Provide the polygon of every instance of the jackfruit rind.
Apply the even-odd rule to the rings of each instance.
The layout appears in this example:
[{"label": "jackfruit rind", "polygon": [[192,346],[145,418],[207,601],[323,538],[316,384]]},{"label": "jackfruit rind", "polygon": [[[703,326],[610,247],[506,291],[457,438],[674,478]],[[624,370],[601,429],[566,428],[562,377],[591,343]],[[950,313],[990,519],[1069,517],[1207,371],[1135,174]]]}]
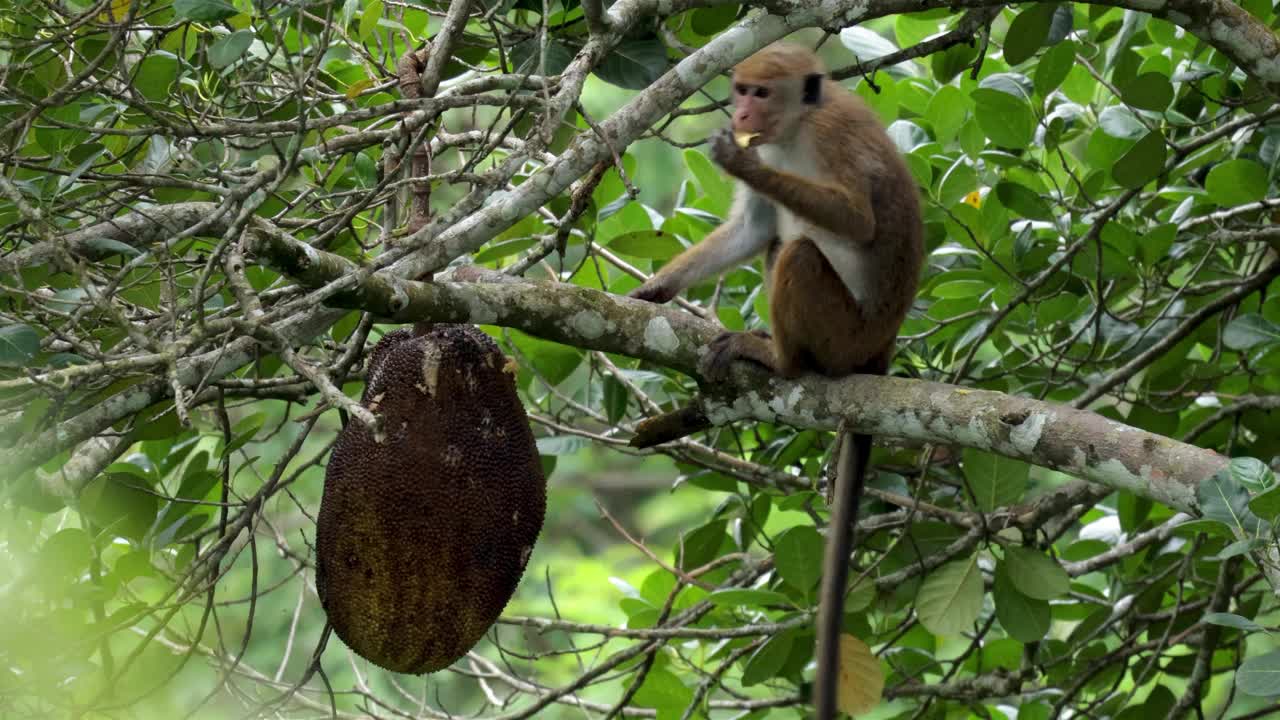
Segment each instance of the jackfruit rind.
[{"label": "jackfruit rind", "polygon": [[359,422],[351,422],[339,435],[329,459],[316,531],[317,588],[334,632],[357,654],[388,670],[417,674],[443,669],[467,653],[498,617],[515,591],[542,526],[547,491],[535,442],[511,374],[503,371],[507,361],[494,341],[474,326],[441,324],[416,337],[408,328],[387,333],[370,353],[368,378],[361,403],[382,418],[385,438],[381,444]]}]

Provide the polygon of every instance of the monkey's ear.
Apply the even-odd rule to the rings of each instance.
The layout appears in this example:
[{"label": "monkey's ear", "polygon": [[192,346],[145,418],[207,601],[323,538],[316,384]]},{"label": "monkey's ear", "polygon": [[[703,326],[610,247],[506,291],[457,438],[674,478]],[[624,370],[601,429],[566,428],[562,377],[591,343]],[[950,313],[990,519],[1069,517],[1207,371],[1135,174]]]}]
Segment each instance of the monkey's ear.
[{"label": "monkey's ear", "polygon": [[812,105],[816,105],[820,103],[822,99],[822,82],[824,75],[821,73],[812,73],[805,76],[802,101],[806,104]]}]

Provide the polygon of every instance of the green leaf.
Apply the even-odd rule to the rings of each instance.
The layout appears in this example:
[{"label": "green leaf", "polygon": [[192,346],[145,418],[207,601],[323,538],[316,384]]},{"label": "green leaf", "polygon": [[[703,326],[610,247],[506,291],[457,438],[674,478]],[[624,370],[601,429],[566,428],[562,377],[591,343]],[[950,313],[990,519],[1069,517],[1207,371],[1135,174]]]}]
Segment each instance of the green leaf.
[{"label": "green leaf", "polygon": [[1234,350],[1246,351],[1263,344],[1267,345],[1280,343],[1280,326],[1257,313],[1251,313],[1237,316],[1227,327],[1224,332],[1223,341],[1230,348]]},{"label": "green leaf", "polygon": [[1270,697],[1280,695],[1280,650],[1275,650],[1266,654],[1249,659],[1241,665],[1235,675],[1237,687],[1243,692],[1250,695],[1262,697]]},{"label": "green leaf", "polygon": [[962,155],[948,169],[944,174],[939,184],[938,196],[939,202],[945,206],[949,207],[960,201],[966,195],[977,188],[977,173]]},{"label": "green leaf", "polygon": [[558,435],[537,438],[536,445],[541,456],[553,457],[572,455],[588,447],[590,443],[584,438],[574,435]]},{"label": "green leaf", "polygon": [[159,530],[156,534],[158,547],[164,545],[174,537],[180,537],[177,533],[179,521],[203,506],[194,501],[202,501],[220,481],[220,476],[204,467],[202,463],[192,463],[185,474],[174,501],[169,502],[159,513],[156,525]]},{"label": "green leaf", "polygon": [[1165,74],[1158,72],[1147,72],[1137,76],[1122,89],[1121,98],[1129,105],[1141,109],[1159,112],[1164,111],[1172,101],[1174,96],[1174,91],[1169,79]]},{"label": "green leaf", "polygon": [[170,87],[177,79],[179,64],[177,56],[161,50],[156,50],[147,53],[137,66],[137,70],[132,81],[132,86],[150,100],[161,100],[167,97]]},{"label": "green leaf", "polygon": [[975,103],[975,115],[979,125],[988,138],[996,145],[1012,149],[1022,149],[1028,146],[1034,134],[1035,122],[1028,104],[1026,100],[1003,91],[985,87],[973,90],[971,96]]},{"label": "green leaf", "polygon": [[933,53],[930,59],[931,69],[935,79],[940,84],[947,84],[957,75],[973,64],[978,54],[977,44],[959,43],[941,52]]},{"label": "green leaf", "polygon": [[1260,538],[1252,538],[1231,543],[1216,554],[1205,559],[1216,562],[1218,562],[1229,559],[1234,557],[1246,555],[1253,550],[1262,546],[1265,542]]},{"label": "green leaf", "polygon": [[1041,196],[1022,184],[1008,181],[999,182],[995,189],[996,194],[1002,205],[1025,218],[1040,220],[1050,220],[1054,217],[1049,206]]},{"label": "green leaf", "polygon": [[216,70],[230,65],[239,59],[251,45],[255,35],[250,30],[239,30],[221,38],[210,47],[208,53],[210,65]]},{"label": "green leaf", "polygon": [[1216,625],[1233,628],[1248,632],[1265,632],[1266,628],[1249,619],[1241,616],[1229,613],[1206,613],[1203,617],[1204,622]]},{"label": "green leaf", "polygon": [[994,580],[993,593],[997,619],[1009,635],[1020,642],[1027,643],[1040,641],[1047,635],[1052,623],[1052,613],[1047,600],[1030,597],[1018,591],[1008,576],[1005,563],[1000,563],[997,567]]},{"label": "green leaf", "polygon": [[91,539],[84,530],[77,528],[68,528],[59,531],[46,540],[40,550],[38,563],[42,574],[46,575],[52,581],[65,584],[71,584],[84,573],[94,555]]},{"label": "green leaf", "polygon": [[979,557],[975,554],[968,559],[950,562],[932,571],[921,584],[916,597],[916,609],[923,626],[935,635],[956,635],[971,628],[980,613],[983,597],[983,583],[977,561]]},{"label": "green leaf", "polygon": [[609,423],[617,425],[625,415],[630,399],[630,395],[625,386],[613,376],[609,374],[604,381],[604,405]]},{"label": "green leaf", "polygon": [[955,138],[956,134],[964,122],[967,112],[967,106],[962,92],[954,86],[947,85],[938,89],[930,100],[926,110],[925,118],[933,128],[935,139],[944,143],[949,142]]},{"label": "green leaf", "polygon": [[1275,475],[1267,465],[1257,458],[1249,457],[1237,457],[1230,460],[1229,469],[1233,477],[1247,489],[1253,492],[1258,492],[1274,486],[1276,482]]},{"label": "green leaf", "polygon": [[940,283],[931,289],[930,294],[939,298],[957,298],[980,297],[991,289],[991,283],[985,280],[955,280]]},{"label": "green leaf", "polygon": [[1221,163],[1210,170],[1205,182],[1205,186],[1212,200],[1221,206],[1227,207],[1259,201],[1268,195],[1268,180],[1266,171],[1259,163],[1245,159],[1236,159]]},{"label": "green leaf", "polygon": [[700,567],[715,558],[717,552],[726,539],[725,529],[728,521],[722,520],[717,520],[706,524],[690,533],[683,536],[681,545],[676,547],[676,554],[680,561],[678,566],[683,570],[689,570]]},{"label": "green leaf", "polygon": [[693,691],[688,687],[672,672],[664,668],[654,668],[646,676],[644,682],[637,691],[633,699],[636,705],[659,710],[659,717],[665,717],[664,712],[676,713],[673,717],[679,717],[679,713],[693,700]]},{"label": "green leaf", "polygon": [[174,0],[173,5],[176,16],[181,19],[205,23],[216,23],[238,14],[236,8],[225,0]]},{"label": "green leaf", "polygon": [[775,547],[775,562],[778,572],[785,581],[797,589],[806,592],[813,589],[820,579],[824,544],[822,536],[812,526],[797,526],[786,531],[777,540]]},{"label": "green leaf", "polygon": [[1201,482],[1196,491],[1202,517],[1220,523],[1231,529],[1236,536],[1244,538],[1256,536],[1261,526],[1260,520],[1248,507],[1250,498],[1244,486],[1231,472],[1228,468]]},{"label": "green leaf", "polygon": [[841,43],[855,55],[859,61],[864,62],[897,52],[899,48],[893,42],[870,29],[860,25],[847,28],[840,31],[839,36]]},{"label": "green leaf", "polygon": [[606,82],[622,88],[633,90],[643,90],[657,80],[666,70],[669,64],[666,47],[655,34],[649,37],[627,40],[619,44],[594,70],[595,75]]},{"label": "green leaf", "polygon": [[371,0],[362,13],[358,30],[358,37],[362,42],[367,40],[376,30],[378,22],[383,16],[384,6],[382,0]]},{"label": "green leaf", "polygon": [[1004,59],[1011,66],[1020,64],[1033,56],[1038,49],[1045,44],[1056,9],[1056,5],[1052,3],[1037,3],[1019,13],[1010,25],[1005,38]]},{"label": "green leaf", "polygon": [[34,329],[24,324],[15,324],[0,327],[0,366],[23,367],[38,354],[40,347],[40,337]]},{"label": "green leaf", "polygon": [[729,588],[713,592],[706,598],[715,605],[732,607],[743,606],[754,606],[758,607],[775,606],[781,606],[785,607],[793,605],[786,595],[775,591],[756,589]]},{"label": "green leaf", "polygon": [[621,234],[609,241],[608,248],[614,252],[639,258],[664,260],[676,256],[685,250],[685,246],[675,236],[660,230],[646,230]]},{"label": "green leaf", "polygon": [[1070,586],[1070,580],[1065,570],[1051,558],[1040,552],[1019,546],[1005,546],[1005,565],[1010,581],[1022,593],[1034,599],[1048,600],[1066,594]]},{"label": "green leaf", "polygon": [[1122,155],[1112,168],[1112,176],[1121,187],[1133,189],[1139,188],[1158,177],[1163,171],[1167,153],[1167,146],[1162,132],[1158,129],[1147,134]]},{"label": "green leaf", "polygon": [[490,244],[474,256],[474,261],[478,264],[490,263],[496,260],[520,253],[538,243],[538,239],[533,237],[522,237]]},{"label": "green leaf", "polygon": [[1248,509],[1265,521],[1274,521],[1280,517],[1280,486],[1276,486],[1252,498],[1248,504]]},{"label": "green leaf", "polygon": [[101,259],[115,255],[123,255],[129,257],[135,257],[141,255],[141,251],[134,247],[112,238],[97,236],[87,240],[81,245],[85,249],[93,251],[90,256],[95,259]]},{"label": "green leaf", "polygon": [[[511,47],[510,53],[512,65],[517,73],[526,73],[530,72],[548,75],[559,75],[572,61],[575,53],[558,40],[552,39],[547,42],[544,58],[542,47],[535,36]],[[542,67],[545,63],[545,73]]]},{"label": "green leaf", "polygon": [[691,26],[694,32],[704,37],[713,37],[734,23],[740,6],[733,4],[723,4],[711,7],[701,7],[694,10],[692,14]]},{"label": "green leaf", "polygon": [[98,526],[117,536],[140,542],[151,527],[157,515],[158,500],[147,485],[132,475],[114,473],[100,475],[86,486],[80,497],[81,511]]},{"label": "green leaf", "polygon": [[964,475],[973,494],[979,510],[988,512],[1015,502],[1021,498],[1025,490],[1030,468],[1026,463],[974,449],[966,448],[963,453],[963,467]]},{"label": "green leaf", "polygon": [[791,652],[792,646],[795,640],[795,633],[788,631],[774,636],[752,654],[743,668],[741,683],[744,687],[752,686],[773,678],[784,665]]},{"label": "green leaf", "polygon": [[1065,40],[1046,51],[1037,62],[1034,74],[1034,88],[1039,95],[1046,97],[1061,85],[1075,63],[1075,43],[1069,40]]},{"label": "green leaf", "polygon": [[248,416],[237,422],[233,429],[232,438],[223,452],[229,454],[251,442],[264,425],[266,421],[266,413],[259,412]]},{"label": "green leaf", "polygon": [[1128,140],[1134,140],[1148,133],[1147,129],[1127,107],[1116,105],[1106,107],[1099,116],[1099,125],[1104,132],[1111,137]]}]

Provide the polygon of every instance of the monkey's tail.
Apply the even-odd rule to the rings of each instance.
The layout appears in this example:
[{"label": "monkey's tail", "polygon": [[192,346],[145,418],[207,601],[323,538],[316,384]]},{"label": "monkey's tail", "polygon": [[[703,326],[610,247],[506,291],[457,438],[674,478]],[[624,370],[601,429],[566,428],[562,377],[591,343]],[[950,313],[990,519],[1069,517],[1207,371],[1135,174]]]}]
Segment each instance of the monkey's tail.
[{"label": "monkey's tail", "polygon": [[824,561],[817,628],[817,670],[814,689],[814,706],[816,720],[834,720],[837,713],[837,694],[839,663],[839,638],[842,630],[844,603],[852,541],[871,448],[871,435],[847,434],[842,443],[835,476],[835,486]]}]

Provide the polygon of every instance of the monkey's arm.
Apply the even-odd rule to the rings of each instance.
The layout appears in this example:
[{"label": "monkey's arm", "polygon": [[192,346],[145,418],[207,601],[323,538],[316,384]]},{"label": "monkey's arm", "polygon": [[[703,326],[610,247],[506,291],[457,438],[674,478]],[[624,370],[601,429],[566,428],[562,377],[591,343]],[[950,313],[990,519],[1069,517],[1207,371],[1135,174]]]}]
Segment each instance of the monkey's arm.
[{"label": "monkey's arm", "polygon": [[850,177],[846,185],[825,178],[814,179],[775,169],[761,162],[756,152],[738,147],[727,130],[714,135],[711,141],[711,155],[725,170],[752,189],[801,217],[838,236],[852,239],[860,245],[869,244],[875,234],[875,215],[871,206],[869,189]]},{"label": "monkey's arm", "polygon": [[739,177],[753,189],[768,197],[797,215],[839,236],[852,239],[860,245],[869,244],[875,235],[875,217],[866,193],[846,190],[824,182],[811,180],[805,177],[759,165]]},{"label": "monkey's arm", "polygon": [[741,188],[736,198],[729,219],[701,241],[672,260],[645,283],[631,292],[628,296],[660,303],[666,303],[685,288],[740,264],[766,249],[776,233],[775,213],[770,203],[745,188]]}]

